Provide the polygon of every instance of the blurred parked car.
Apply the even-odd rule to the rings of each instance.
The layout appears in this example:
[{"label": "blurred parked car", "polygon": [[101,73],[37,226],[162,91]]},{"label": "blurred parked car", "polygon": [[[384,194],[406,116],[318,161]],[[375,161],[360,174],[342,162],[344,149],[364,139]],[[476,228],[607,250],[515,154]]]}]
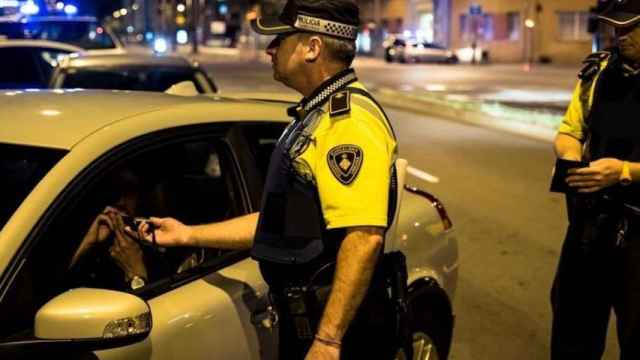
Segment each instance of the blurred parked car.
[{"label": "blurred parked car", "polygon": [[16,89],[39,88],[47,88],[54,68],[58,65],[62,58],[71,53],[82,51],[84,50],[72,45],[50,41],[34,40],[0,40],[0,82],[0,89]]},{"label": "blurred parked car", "polygon": [[386,41],[385,54],[385,60],[388,62],[399,62],[403,63],[410,62],[419,62],[454,63],[458,63],[458,57],[451,51],[441,46],[435,44],[424,42],[419,42],[411,40],[406,40],[399,38],[393,38]]},{"label": "blurred parked car", "polygon": [[11,39],[30,39],[56,41],[73,45],[94,53],[123,53],[124,49],[122,44],[109,28],[102,25],[95,17],[85,16],[29,16],[18,14],[17,15],[0,17],[0,37]]},{"label": "blurred parked car", "polygon": [[[223,251],[212,249],[150,248],[169,266],[176,251],[185,250],[199,254],[188,269],[151,277],[140,287],[128,286],[120,272],[123,287],[115,289],[97,285],[113,266],[108,243],[85,260],[99,270],[80,287],[69,274],[69,262],[95,216],[104,208],[118,184],[107,181],[122,167],[135,171],[140,179],[140,199],[157,198],[161,208],[148,205],[142,216],[169,215],[189,224],[219,221],[258,211],[270,155],[289,120],[285,112],[290,105],[265,96],[260,100],[244,100],[211,96],[183,97],[152,93],[84,90],[76,91],[0,92],[0,107],[4,116],[0,124],[0,274],[0,359],[150,359],[155,360],[188,359],[277,359],[277,323],[264,316],[267,305],[267,288],[256,264],[247,251]],[[451,222],[442,204],[433,195],[412,186],[404,187],[394,231],[389,230],[385,248],[402,250],[408,257],[410,328],[416,353],[426,360],[446,358],[452,337],[453,321],[451,304],[457,281],[457,246]],[[407,183],[415,183],[419,179],[407,178]]]},{"label": "blurred parked car", "polygon": [[69,88],[129,90],[164,92],[174,85],[185,82],[192,86],[194,94],[201,93],[214,93],[218,91],[214,82],[199,65],[179,56],[168,56],[149,54],[129,54],[105,55],[77,54],[63,60],[55,71],[51,78],[50,87],[55,89]]}]

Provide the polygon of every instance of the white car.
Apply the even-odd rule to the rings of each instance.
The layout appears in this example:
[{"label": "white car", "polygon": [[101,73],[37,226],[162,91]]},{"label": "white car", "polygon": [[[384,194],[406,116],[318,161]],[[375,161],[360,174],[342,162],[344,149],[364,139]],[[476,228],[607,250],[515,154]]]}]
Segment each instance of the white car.
[{"label": "white car", "polygon": [[87,16],[29,16],[19,14],[12,16],[0,17],[0,37],[11,39],[22,39],[45,40],[66,43],[81,48],[86,51],[95,54],[116,54],[125,52],[123,44],[109,28],[101,24],[95,17]]},{"label": "white car", "polygon": [[399,38],[388,39],[385,43],[385,60],[388,62],[399,62],[403,63],[412,62],[429,62],[453,64],[459,62],[457,55],[444,47],[431,43],[408,40],[404,40]]},{"label": "white car", "polygon": [[[270,153],[287,123],[286,108],[290,105],[273,99],[243,100],[213,96],[180,97],[158,93],[76,90],[0,92],[0,107],[4,116],[0,124],[0,322],[0,359],[84,358],[169,360],[174,359],[277,359],[277,324],[265,317],[267,287],[254,260],[246,252],[196,248],[161,248],[138,245],[131,247],[141,249],[150,278],[143,284],[126,283],[120,266],[113,263],[108,244],[96,244],[78,267],[70,262],[97,215],[107,206],[128,206],[118,200],[124,195],[135,197],[136,216],[173,216],[189,224],[219,221],[258,210]],[[451,222],[442,205],[433,195],[407,185],[393,233],[386,244],[408,255],[410,326],[417,360],[446,358],[451,341],[453,322],[451,303],[457,280],[457,249]],[[416,183],[417,179],[407,178],[407,183]]]}]

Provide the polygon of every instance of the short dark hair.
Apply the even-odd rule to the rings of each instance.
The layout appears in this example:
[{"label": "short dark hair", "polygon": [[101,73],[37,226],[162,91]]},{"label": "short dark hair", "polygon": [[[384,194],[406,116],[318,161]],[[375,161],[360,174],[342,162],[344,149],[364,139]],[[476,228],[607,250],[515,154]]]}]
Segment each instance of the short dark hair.
[{"label": "short dark hair", "polygon": [[356,45],[354,40],[344,39],[322,34],[314,33],[304,33],[306,40],[312,36],[316,36],[320,37],[331,59],[342,64],[346,67],[350,67],[356,55]]}]

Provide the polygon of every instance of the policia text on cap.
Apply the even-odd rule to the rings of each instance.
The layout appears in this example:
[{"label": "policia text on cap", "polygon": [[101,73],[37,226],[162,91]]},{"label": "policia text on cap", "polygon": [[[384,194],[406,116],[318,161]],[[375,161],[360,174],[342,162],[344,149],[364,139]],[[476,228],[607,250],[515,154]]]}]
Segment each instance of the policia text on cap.
[{"label": "policia text on cap", "polygon": [[553,322],[552,327],[552,359],[600,359],[603,353],[611,307],[615,310],[621,359],[640,359],[640,218],[640,124],[638,117],[640,110],[640,0],[614,0],[600,16],[601,20],[615,27],[617,44],[614,48],[592,54],[586,60],[570,105],[554,143],[558,158],[581,161],[588,165],[570,170],[566,180],[570,189],[567,194],[570,221],[552,291]]},{"label": "policia text on cap", "polygon": [[[266,49],[272,60],[274,78],[304,95],[303,101],[288,111],[295,119],[279,140],[271,158],[260,212],[220,223],[188,227],[174,219],[153,219],[157,244],[164,246],[202,246],[226,249],[251,249],[253,258],[259,261],[263,276],[270,287],[270,294],[279,316],[280,358],[285,359],[377,359],[394,358],[395,350],[389,344],[394,335],[388,333],[391,321],[384,316],[391,313],[387,292],[379,268],[385,231],[395,207],[394,170],[396,143],[393,131],[383,111],[358,80],[350,65],[354,57],[359,13],[358,6],[347,0],[289,0],[278,19],[256,19],[252,25],[256,32],[277,36]],[[145,233],[142,225],[140,237]]]}]

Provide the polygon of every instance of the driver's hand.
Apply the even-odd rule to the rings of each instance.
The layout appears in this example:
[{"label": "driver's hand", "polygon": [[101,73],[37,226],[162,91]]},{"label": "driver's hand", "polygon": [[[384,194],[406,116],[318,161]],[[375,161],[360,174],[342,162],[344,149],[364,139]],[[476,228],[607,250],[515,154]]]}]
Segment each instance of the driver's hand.
[{"label": "driver's hand", "polygon": [[127,282],[129,281],[135,276],[139,276],[147,279],[147,274],[146,267],[144,263],[142,250],[135,240],[128,235],[124,229],[124,225],[122,218],[119,214],[109,214],[115,225],[114,229],[115,237],[114,243],[109,249],[111,257],[118,266],[122,269],[125,274]]},{"label": "driver's hand", "polygon": [[156,245],[163,247],[186,246],[191,236],[191,228],[177,220],[172,218],[160,218],[150,217],[149,222],[153,225],[151,228],[148,222],[141,223],[137,230],[137,234],[130,229],[126,229],[131,233],[136,234],[136,236],[145,241],[152,242],[154,240],[150,229],[153,229]]},{"label": "driver's hand", "polygon": [[95,245],[104,241],[107,240],[114,230],[114,224],[109,214],[117,212],[117,209],[110,207],[106,207],[94,220],[91,225],[73,256],[69,266],[70,268],[74,266],[81,257],[90,249]]}]

